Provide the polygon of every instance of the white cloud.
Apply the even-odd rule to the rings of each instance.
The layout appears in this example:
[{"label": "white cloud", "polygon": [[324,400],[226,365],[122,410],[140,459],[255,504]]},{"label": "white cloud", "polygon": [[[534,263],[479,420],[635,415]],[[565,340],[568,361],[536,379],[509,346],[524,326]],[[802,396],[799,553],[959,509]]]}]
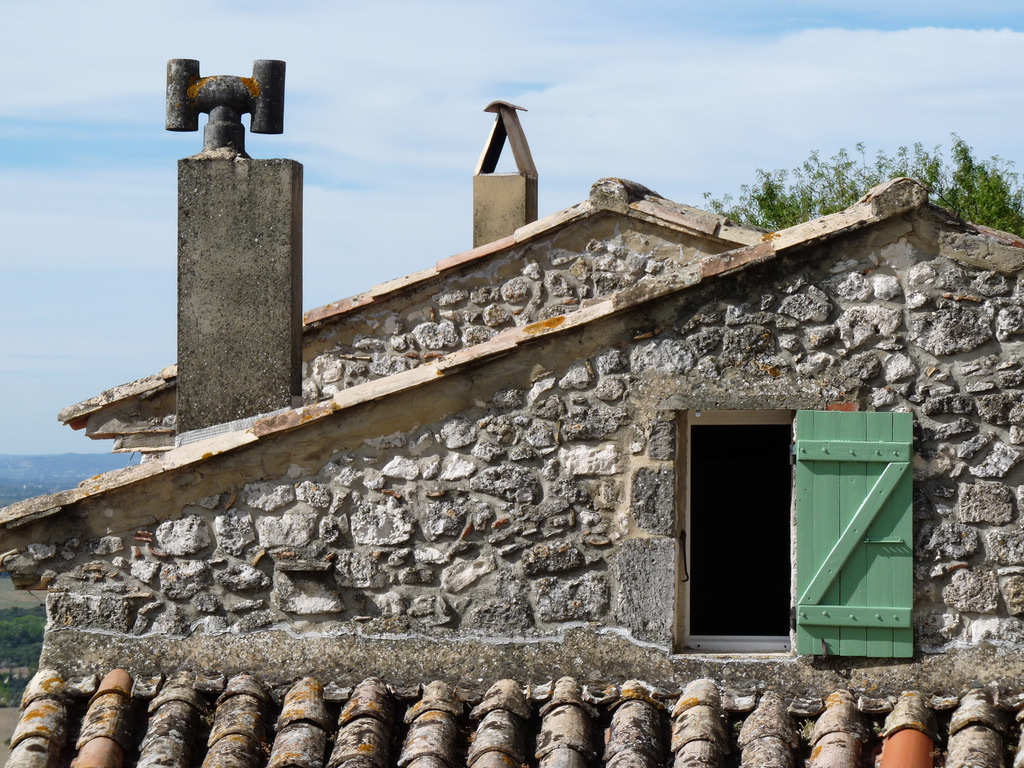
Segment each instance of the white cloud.
[{"label": "white cloud", "polygon": [[[903,143],[945,144],[956,131],[981,154],[1024,159],[1017,77],[1024,66],[1024,33],[996,27],[1022,23],[1021,14],[986,0],[970,4],[968,21],[961,3],[881,3],[794,2],[784,3],[653,0],[640,4],[528,0],[516,6],[488,1],[340,3],[312,0],[291,3],[151,2],[53,0],[5,7],[5,45],[0,55],[6,90],[0,106],[0,141],[18,150],[0,157],[0,258],[12,298],[0,312],[0,349],[12,350],[28,316],[34,317],[32,344],[59,358],[81,388],[56,407],[157,369],[173,358],[175,158],[199,150],[199,134],[171,135],[162,130],[164,68],[169,57],[198,57],[204,74],[246,74],[253,57],[281,58],[288,62],[285,135],[248,137],[252,155],[292,157],[306,164],[305,247],[307,308],[343,297],[386,279],[423,268],[470,245],[470,176],[493,117],[480,111],[493,98],[507,99],[528,107],[523,123],[541,174],[541,215],[580,201],[598,177],[613,175],[634,179],[672,198],[700,206],[702,192],[734,192],[760,168],[793,167],[815,148],[827,156],[858,141],[888,152]],[[32,424],[0,428],[0,452],[14,450]],[[76,290],[54,291],[54,282],[71,276]],[[20,381],[29,362],[4,374]],[[78,322],[70,330],[65,308],[74,308]],[[44,312],[59,297],[61,312]]]}]

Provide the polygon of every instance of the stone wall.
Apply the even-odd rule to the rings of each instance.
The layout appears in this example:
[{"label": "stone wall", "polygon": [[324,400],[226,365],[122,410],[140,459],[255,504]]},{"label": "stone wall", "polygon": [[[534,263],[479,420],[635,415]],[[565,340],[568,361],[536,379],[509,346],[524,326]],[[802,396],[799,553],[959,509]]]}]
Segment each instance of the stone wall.
[{"label": "stone wall", "polygon": [[329,396],[345,388],[429,362],[464,347],[484,342],[505,328],[519,327],[576,311],[586,300],[607,295],[683,265],[700,255],[721,252],[730,246],[658,227],[605,212],[490,257],[485,263],[469,263],[465,269],[452,271],[435,280],[377,301],[362,310],[306,331],[303,395],[307,404]]},{"label": "stone wall", "polygon": [[[333,454],[315,474],[297,474],[245,485],[236,492],[207,497],[181,510],[181,516],[147,530],[65,545],[58,556],[85,561],[58,579],[72,590],[51,595],[51,611],[58,624],[97,623],[97,628],[119,631],[185,634],[198,622],[207,631],[252,630],[307,618],[357,624],[363,632],[385,633],[457,631],[494,637],[548,635],[566,623],[613,620],[610,553],[630,528],[628,511],[617,504],[625,495],[631,454],[643,454],[644,441],[623,404],[630,359],[620,350],[611,350],[571,365],[561,375],[539,378],[531,387],[499,390],[478,407],[415,430],[368,439],[358,450]],[[672,519],[671,496],[644,502],[659,529]]]},{"label": "stone wall", "polygon": [[[549,638],[576,626],[610,629],[666,649],[672,640],[678,507],[674,490],[679,450],[677,418],[688,409],[799,409],[851,403],[862,409],[912,411],[915,416],[915,617],[918,647],[932,651],[959,645],[1024,642],[1024,535],[1019,520],[1024,434],[1024,289],[1016,279],[931,254],[938,249],[909,220],[692,288],[569,336],[540,340],[533,353],[488,364],[463,407],[390,434],[372,434],[360,446],[340,451],[325,443],[322,463],[239,485],[173,510],[177,517],[141,530],[116,530],[100,538],[37,544],[28,552],[41,569],[59,571],[48,600],[52,625],[128,633],[254,632],[279,626],[302,632],[512,639]],[[417,339],[415,328],[431,322],[431,334],[448,319],[394,325],[391,338]],[[468,289],[451,307],[476,306]],[[429,414],[433,395],[408,407]],[[541,283],[523,277],[527,297]],[[593,258],[578,253],[567,266]]]}]

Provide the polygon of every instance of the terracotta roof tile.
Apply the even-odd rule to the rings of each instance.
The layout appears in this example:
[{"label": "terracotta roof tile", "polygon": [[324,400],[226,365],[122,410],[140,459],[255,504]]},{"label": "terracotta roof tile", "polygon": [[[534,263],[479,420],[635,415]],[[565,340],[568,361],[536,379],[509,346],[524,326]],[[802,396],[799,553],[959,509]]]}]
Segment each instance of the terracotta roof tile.
[{"label": "terracotta roof tile", "polygon": [[632,209],[679,225],[689,230],[710,236],[716,236],[725,218],[714,214],[696,209],[683,209],[679,206],[668,205],[665,201],[657,199],[646,199],[630,204]]},{"label": "terracotta roof tile", "polygon": [[58,414],[58,420],[65,422],[71,422],[112,403],[134,396],[142,394],[150,396],[175,384],[177,376],[177,365],[172,365],[163,369],[158,373],[109,389],[94,397],[62,409]]},{"label": "terracotta roof tile", "polygon": [[192,758],[194,751],[194,739],[204,707],[202,700],[193,687],[193,676],[186,672],[179,672],[167,680],[160,692],[149,704],[150,717],[145,736],[139,748],[140,753],[137,768],[187,768],[192,765]]},{"label": "terracotta roof tile", "polygon": [[525,736],[530,709],[521,690],[513,680],[502,680],[494,684],[487,693],[483,702],[472,711],[471,717],[479,720],[465,763],[472,768],[516,768],[526,762]]},{"label": "terracotta roof tile", "polygon": [[326,748],[326,733],[321,729],[309,723],[298,723],[283,729],[277,736],[267,768],[320,768],[323,764],[324,753]]},{"label": "terracotta roof tile", "polygon": [[422,698],[409,709],[404,718],[409,727],[406,737],[397,761],[398,768],[456,768],[458,762],[455,756],[456,741],[458,734],[458,718],[465,706],[454,700],[454,691],[451,685],[440,681],[433,681],[425,687]]},{"label": "terracotta roof tile", "polygon": [[10,756],[7,764],[8,768],[52,768],[56,766],[67,739],[68,717],[65,702],[65,683],[57,673],[50,670],[41,670],[33,677],[22,699],[22,715],[10,741]]},{"label": "terracotta roof tile", "polygon": [[509,235],[492,242],[481,245],[467,251],[447,257],[436,262],[435,268],[438,273],[482,258],[515,245],[516,240],[514,235]]},{"label": "terracotta roof tile", "polygon": [[698,705],[685,711],[672,723],[671,749],[675,756],[675,764],[701,766],[716,766],[721,764],[725,755],[730,752],[730,744],[726,727],[727,723],[723,712],[715,707],[706,705]]},{"label": "terracotta roof tile", "polygon": [[390,751],[389,747],[394,723],[395,702],[382,681],[370,678],[355,687],[351,698],[344,706],[339,716],[336,742],[328,763],[328,768],[386,768],[389,764]]},{"label": "terracotta roof tile", "polygon": [[777,693],[769,691],[762,696],[758,705],[751,715],[746,719],[741,727],[737,743],[742,752],[742,766],[760,766],[764,768],[791,768],[795,765],[793,751],[799,744],[797,734],[785,703]]},{"label": "terracotta roof tile", "polygon": [[264,721],[267,696],[265,689],[253,678],[247,675],[241,675],[232,679],[217,701],[213,725],[207,741],[207,750],[203,768],[249,768],[255,765],[261,754],[265,731]]},{"label": "terracotta roof tile", "polygon": [[543,768],[561,768],[571,766],[582,766],[596,758],[598,753],[592,720],[596,712],[592,706],[583,701],[579,686],[573,678],[563,677],[557,682],[551,700],[541,708],[542,722],[537,741],[535,757],[539,759]]},{"label": "terracotta roof tile", "polygon": [[970,726],[950,736],[947,755],[947,766],[964,766],[964,768],[1003,768],[1002,739],[998,733],[983,726]]},{"label": "terracotta roof tile", "polygon": [[[267,688],[253,676],[239,675],[222,687],[217,676],[206,678],[183,670],[168,675],[150,698],[122,672],[90,686],[45,670],[36,675],[25,694],[7,768],[61,768],[77,758],[76,768],[125,765],[164,768],[195,766],[337,768],[514,768],[534,764],[548,768],[623,768],[757,766],[858,766],[873,764],[879,753],[909,735],[914,747],[950,766],[1002,766],[1020,738],[1021,697],[996,696],[989,688],[965,692],[954,709],[936,718],[930,696],[910,690],[900,695],[887,715],[865,713],[856,694],[840,689],[822,697],[808,690],[806,699],[822,698],[825,711],[811,716],[793,715],[792,701],[771,690],[749,694],[722,689],[714,679],[691,680],[672,691],[657,691],[641,681],[626,681],[619,687],[589,689],[568,676],[551,685],[526,688],[514,680],[495,681],[485,692],[460,690],[443,681],[394,688],[373,677],[352,685],[303,677],[286,688]],[[749,695],[757,699],[752,711],[727,710],[722,703],[742,701]],[[478,699],[471,711],[464,698]]]},{"label": "terracotta roof tile", "polygon": [[912,691],[902,693],[895,706],[886,718],[881,732],[882,736],[887,737],[903,729],[913,729],[923,732],[932,739],[936,738],[937,729],[934,714],[927,708],[927,701],[922,694]]},{"label": "terracotta roof tile", "polygon": [[[122,749],[131,747],[132,739],[130,730],[131,686],[131,677],[123,670],[114,670],[102,680],[99,689],[90,703],[76,746],[80,751],[94,739],[107,739],[113,741]],[[89,767],[80,763],[81,768]]]},{"label": "terracotta roof tile", "polygon": [[662,725],[662,707],[651,700],[640,698],[623,699],[614,709],[610,725],[607,732],[604,754],[604,761],[608,766],[646,768],[655,768],[662,764],[666,753],[665,730]]},{"label": "terracotta roof tile", "polygon": [[304,721],[326,730],[329,726],[329,721],[323,698],[323,687],[316,679],[307,677],[298,681],[289,689],[277,726],[279,731],[288,726]]},{"label": "terracotta roof tile", "polygon": [[531,707],[523,691],[515,681],[506,679],[494,683],[488,690],[483,699],[471,712],[471,717],[478,720],[482,719],[490,712],[496,710],[505,710],[524,720],[531,716]]},{"label": "terracotta roof tile", "polygon": [[856,706],[856,702],[850,691],[837,691],[826,698],[826,710],[816,721],[809,740],[812,749],[810,764],[813,767],[849,766],[855,768],[861,764],[861,754],[862,748],[868,737],[868,729]]}]

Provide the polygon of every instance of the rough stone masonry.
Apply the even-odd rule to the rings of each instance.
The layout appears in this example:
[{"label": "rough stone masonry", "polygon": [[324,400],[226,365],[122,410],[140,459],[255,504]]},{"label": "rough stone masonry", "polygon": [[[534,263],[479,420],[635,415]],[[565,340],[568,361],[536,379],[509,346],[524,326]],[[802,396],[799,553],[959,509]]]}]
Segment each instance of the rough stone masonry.
[{"label": "rough stone masonry", "polygon": [[[911,411],[915,416],[915,626],[918,648],[931,653],[989,646],[1010,648],[1024,641],[1024,539],[1020,519],[1024,431],[1024,287],[1012,269],[986,268],[951,255],[944,214],[927,208],[867,229],[647,302],[637,301],[620,313],[465,371],[451,373],[395,401],[381,401],[285,434],[263,447],[176,476],[165,492],[170,513],[148,526],[119,527],[112,509],[105,532],[85,522],[70,523],[4,565],[52,578],[48,604],[53,625],[134,637],[251,637],[254,648],[269,637],[346,638],[354,650],[364,641],[429,636],[474,643],[545,642],[573,636],[580,627],[630,638],[654,676],[673,640],[676,539],[680,511],[673,488],[680,450],[678,424],[687,410],[820,408],[844,402],[863,409]],[[564,257],[576,272],[628,270],[634,254],[595,245]],[[542,278],[525,272],[504,280],[541,298],[551,296]],[[472,306],[468,292],[435,300],[438,312]],[[407,331],[381,325],[375,339],[383,349]],[[66,658],[71,645],[53,641],[53,658]],[[621,295],[641,296],[658,275]],[[126,492],[121,502],[149,503]]]}]

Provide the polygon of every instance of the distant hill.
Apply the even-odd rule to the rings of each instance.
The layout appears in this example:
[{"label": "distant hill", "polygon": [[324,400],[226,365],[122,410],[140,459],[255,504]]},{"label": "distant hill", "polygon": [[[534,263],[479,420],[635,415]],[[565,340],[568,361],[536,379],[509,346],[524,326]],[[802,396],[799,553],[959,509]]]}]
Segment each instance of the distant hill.
[{"label": "distant hill", "polygon": [[101,473],[130,465],[129,454],[69,454],[48,455],[14,455],[0,454],[0,507],[31,497],[72,488],[85,479]]},{"label": "distant hill", "polygon": [[[34,604],[38,598],[30,597],[28,592],[15,591],[7,573],[0,575],[0,708],[17,704],[29,679],[36,670],[42,642],[45,621],[43,605]],[[0,507],[34,496],[72,488],[87,477],[130,465],[130,456],[125,454],[0,455]],[[0,733],[0,741],[7,735]]]}]

